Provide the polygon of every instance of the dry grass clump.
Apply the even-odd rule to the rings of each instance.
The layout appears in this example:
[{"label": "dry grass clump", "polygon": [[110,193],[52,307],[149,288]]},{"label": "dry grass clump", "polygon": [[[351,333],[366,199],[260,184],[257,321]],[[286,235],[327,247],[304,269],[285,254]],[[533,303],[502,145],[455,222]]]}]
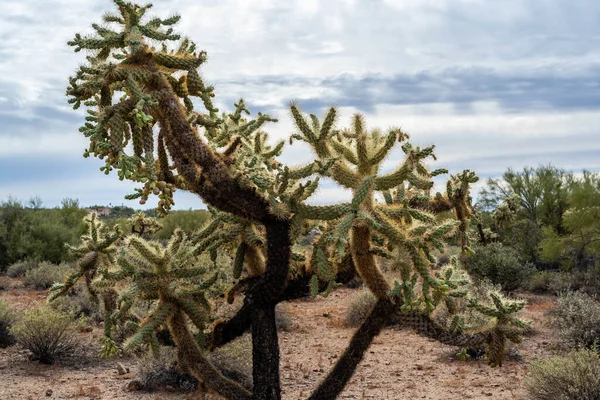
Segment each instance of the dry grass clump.
[{"label": "dry grass clump", "polygon": [[252,390],[253,385],[252,380],[252,344],[250,334],[246,334],[222,347],[218,348],[211,353],[211,359],[215,365],[221,372],[225,376],[240,383],[249,390]]},{"label": "dry grass clump", "polygon": [[10,288],[11,286],[11,282],[9,278],[5,276],[0,276],[0,290],[6,290]]},{"label": "dry grass clump", "polygon": [[276,306],[276,326],[279,331],[287,332],[291,332],[298,328],[298,326],[293,320],[290,314],[289,309],[289,304],[281,303]]},{"label": "dry grass clump", "polygon": [[566,292],[559,297],[557,307],[552,313],[553,319],[553,323],[556,327],[563,344],[570,348],[582,347],[593,348],[600,348],[600,302],[594,297],[582,292]]},{"label": "dry grass clump", "polygon": [[37,267],[38,263],[37,261],[29,259],[19,261],[9,266],[6,271],[6,275],[12,278],[23,277],[26,272]]},{"label": "dry grass clump", "polygon": [[100,306],[100,302],[94,300],[85,287],[84,283],[80,283],[70,291],[68,295],[59,297],[50,303],[51,307],[56,310],[68,313],[72,313],[75,319],[83,317],[89,318],[92,321],[97,323],[103,321],[104,317]]},{"label": "dry grass clump", "polygon": [[530,399],[537,400],[600,400],[600,356],[594,351],[587,349],[572,350],[566,357],[556,356],[532,362],[525,382],[525,386]]},{"label": "dry grass clump", "polygon": [[151,354],[145,355],[139,359],[137,370],[137,380],[139,381],[141,390],[150,391],[157,391],[168,387],[181,392],[192,392],[196,390],[198,386],[198,382],[196,378],[186,373],[180,371],[177,364],[176,348],[162,348],[159,357],[155,357]]},{"label": "dry grass clump", "polygon": [[11,331],[11,328],[15,321],[15,314],[10,307],[8,303],[4,300],[0,298],[0,348],[5,348],[12,345],[16,342],[15,338]]},{"label": "dry grass clump", "polygon": [[57,311],[47,306],[43,306],[28,310],[23,314],[13,326],[11,330],[17,341],[21,345],[32,353],[32,360],[36,360],[45,364],[53,364],[57,359],[70,354],[77,348],[80,328],[80,323],[74,322],[73,314]]},{"label": "dry grass clump", "polygon": [[72,269],[68,264],[64,263],[57,265],[47,262],[40,262],[37,267],[27,270],[25,273],[23,281],[26,286],[41,290],[50,288],[54,283],[63,281],[65,277]]}]

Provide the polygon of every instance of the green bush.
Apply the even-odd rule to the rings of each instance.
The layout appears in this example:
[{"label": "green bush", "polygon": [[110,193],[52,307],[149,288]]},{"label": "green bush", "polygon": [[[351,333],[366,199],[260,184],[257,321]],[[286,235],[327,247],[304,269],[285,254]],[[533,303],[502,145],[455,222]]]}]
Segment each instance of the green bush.
[{"label": "green bush", "polygon": [[543,232],[541,227],[536,223],[528,219],[523,219],[515,222],[505,229],[502,242],[506,245],[516,250],[523,261],[534,263],[538,263],[540,258],[539,251],[539,246],[543,239]]},{"label": "green bush", "polygon": [[39,290],[50,288],[54,283],[63,281],[66,276],[71,270],[71,266],[65,263],[61,263],[60,265],[55,265],[49,262],[42,262],[35,268],[31,269],[26,272],[23,280],[25,285]]},{"label": "green bush", "polygon": [[525,382],[525,386],[530,399],[537,400],[600,400],[600,356],[596,352],[586,349],[572,351],[565,357],[556,356],[532,362]]},{"label": "green bush", "polygon": [[345,320],[345,324],[350,327],[356,327],[360,325],[375,305],[377,301],[376,297],[368,290],[363,290],[363,291],[354,296],[351,300],[346,311]]},{"label": "green bush", "polygon": [[31,259],[27,259],[22,261],[19,261],[11,265],[7,268],[6,275],[12,278],[23,277],[26,273],[28,271],[37,267],[38,263],[37,261]]},{"label": "green bush", "polygon": [[158,219],[162,226],[162,229],[155,233],[154,239],[165,240],[169,239],[177,228],[182,229],[186,234],[191,234],[203,227],[209,219],[210,214],[205,210],[178,210],[169,212],[164,218]]},{"label": "green bush", "polygon": [[581,291],[585,292],[592,295],[600,295],[600,263],[597,264],[585,270],[581,271],[575,271],[573,274],[574,287]]},{"label": "green bush", "polygon": [[28,350],[32,353],[32,359],[45,364],[52,364],[58,359],[71,353],[77,346],[78,342],[79,324],[73,321],[73,314],[56,311],[47,306],[29,309],[13,326],[12,331],[18,343]]},{"label": "green bush", "polygon": [[14,263],[26,257],[37,260],[46,260],[56,263],[72,260],[65,243],[74,244],[78,242],[80,236],[84,231],[85,226],[82,221],[83,217],[87,214],[86,210],[79,208],[78,200],[64,199],[60,207],[50,209],[40,208],[42,202],[38,200],[27,207],[14,198],[9,198],[8,201],[0,202],[0,233],[2,245],[0,247],[0,272],[6,266]]},{"label": "green bush", "polygon": [[477,280],[488,279],[493,283],[501,285],[504,290],[509,292],[517,289],[521,287],[527,279],[535,270],[531,264],[522,262],[517,252],[510,247],[506,247],[499,243],[493,243],[486,246],[478,247],[474,255],[466,257],[462,257],[462,261],[466,269],[470,276]]},{"label": "green bush", "polygon": [[15,315],[6,301],[0,298],[0,348],[5,348],[15,343],[15,338],[11,331],[11,328],[15,321]]},{"label": "green bush", "polygon": [[593,297],[582,292],[568,292],[561,295],[558,300],[557,308],[552,312],[553,316],[553,323],[557,328],[560,337],[563,343],[569,347],[597,347],[600,342],[600,303]]},{"label": "green bush", "polygon": [[573,289],[575,284],[573,275],[565,272],[547,271],[537,271],[531,274],[524,285],[524,288],[529,291],[536,293],[549,293],[557,295],[559,294]]}]

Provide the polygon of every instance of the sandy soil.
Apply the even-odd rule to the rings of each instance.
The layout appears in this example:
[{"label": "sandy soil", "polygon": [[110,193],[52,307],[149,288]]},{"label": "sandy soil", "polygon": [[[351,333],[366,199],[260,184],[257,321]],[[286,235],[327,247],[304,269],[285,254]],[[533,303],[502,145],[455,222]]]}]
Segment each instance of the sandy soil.
[{"label": "sandy soil", "polygon": [[[529,303],[524,312],[524,317],[533,321],[536,331],[515,348],[514,355],[500,368],[492,369],[479,360],[460,361],[453,358],[458,349],[440,344],[407,331],[387,329],[374,341],[340,399],[519,399],[523,398],[522,385],[528,362],[548,352],[552,344],[552,335],[545,313],[554,306],[554,300],[550,297],[527,295]],[[101,330],[98,326],[91,332],[81,332],[82,349],[75,356],[50,366],[29,361],[27,352],[16,346],[0,350],[0,399],[125,399],[129,400],[203,398],[199,395],[175,393],[166,390],[152,393],[125,390],[127,384],[134,378],[136,359],[132,357],[117,360],[133,372],[118,376],[115,360],[101,360],[96,357]],[[281,356],[281,375],[284,400],[305,399],[318,382],[324,377],[350,339],[354,329],[344,326],[343,320],[347,305],[357,290],[341,289],[326,298],[304,301],[298,300],[285,305],[284,310],[292,318],[294,329],[280,334]],[[44,301],[45,293],[18,288],[0,292],[0,298],[5,298],[19,310]]]}]

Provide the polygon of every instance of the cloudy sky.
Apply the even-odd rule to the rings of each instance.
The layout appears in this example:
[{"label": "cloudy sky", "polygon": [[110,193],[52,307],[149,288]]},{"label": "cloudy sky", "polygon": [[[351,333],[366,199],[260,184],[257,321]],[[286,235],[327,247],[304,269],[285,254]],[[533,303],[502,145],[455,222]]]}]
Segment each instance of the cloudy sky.
[{"label": "cloudy sky", "polygon": [[[219,108],[228,110],[236,99],[243,96],[253,112],[267,112],[281,121],[266,128],[276,138],[287,137],[293,130],[285,105],[295,99],[305,111],[321,115],[325,106],[338,105],[343,113],[339,124],[346,125],[354,112],[365,113],[369,127],[401,126],[418,145],[435,144],[439,161],[434,165],[458,172],[466,168],[474,169],[482,178],[497,177],[507,169],[550,163],[576,172],[585,169],[600,171],[600,3],[596,0],[322,0],[160,0],[151,12],[164,17],[177,12],[183,16],[177,30],[191,37],[210,56],[202,71],[206,81],[215,85]],[[137,203],[122,199],[133,186],[100,172],[101,161],[81,158],[87,141],[78,131],[84,113],[71,110],[64,94],[68,78],[85,58],[65,44],[76,32],[91,33],[90,23],[100,21],[102,13],[114,8],[109,0],[1,0],[0,29],[0,201],[12,196],[25,200],[39,195],[46,206],[57,206],[63,197],[78,198],[82,205],[124,203],[137,208]],[[287,148],[283,158],[294,165],[310,159],[310,152],[303,147]],[[333,186],[326,184],[317,195],[317,201],[330,202],[345,196]],[[176,197],[177,208],[199,207],[199,201],[189,194]]]}]

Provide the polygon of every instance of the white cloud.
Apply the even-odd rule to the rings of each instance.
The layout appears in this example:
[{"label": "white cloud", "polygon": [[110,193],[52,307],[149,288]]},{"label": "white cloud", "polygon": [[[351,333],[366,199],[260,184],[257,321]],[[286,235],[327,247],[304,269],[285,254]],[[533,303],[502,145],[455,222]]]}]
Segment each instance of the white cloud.
[{"label": "white cloud", "polygon": [[[573,169],[600,169],[600,142],[596,139],[600,122],[597,79],[600,62],[600,3],[593,0],[576,1],[512,0],[497,2],[478,0],[400,0],[368,1],[342,0],[321,1],[229,0],[168,0],[157,2],[150,13],[160,15],[183,14],[179,29],[209,53],[209,61],[202,70],[207,82],[216,83],[218,101],[228,102],[241,96],[258,111],[266,111],[280,118],[280,123],[267,125],[274,139],[287,138],[293,129],[288,113],[282,106],[292,99],[315,105],[315,99],[352,99],[341,108],[340,124],[345,125],[353,111],[365,112],[369,126],[399,125],[412,134],[414,141],[423,145],[435,144],[440,166],[449,165],[454,170],[473,166],[482,174],[497,175],[507,168],[550,162]],[[87,142],[76,130],[83,115],[67,108],[64,91],[68,78],[84,60],[84,53],[74,53],[66,43],[76,32],[91,33],[90,24],[113,6],[103,0],[76,1],[64,0],[3,0],[0,22],[0,163],[13,157],[31,157],[80,155]],[[12,192],[26,199],[29,192],[45,197],[68,195],[119,201],[131,186],[97,174],[74,182],[62,177],[50,185],[33,177],[3,185],[0,197]],[[514,81],[497,80],[490,89],[482,81],[475,89],[462,88],[454,75],[443,71],[487,67],[492,73],[520,78]],[[414,86],[366,79],[352,86],[347,82],[323,83],[346,75],[358,78],[373,76],[410,76],[427,87],[429,97],[415,104]],[[301,145],[286,149],[283,158],[293,164],[311,160],[311,151]],[[344,196],[339,189],[327,185],[314,198],[328,203]],[[508,114],[505,103],[522,94],[534,96],[521,109],[519,104]],[[552,103],[542,88],[559,85],[552,77],[560,77],[560,84]],[[466,100],[449,100],[448,86]],[[196,204],[197,198],[182,196],[182,206]],[[407,97],[406,105],[384,104]],[[534,95],[527,85],[538,81]],[[395,160],[392,156],[385,166],[392,169]],[[504,102],[493,96],[501,91]],[[551,76],[540,83],[540,75]],[[437,81],[425,80],[435,74]]]}]

